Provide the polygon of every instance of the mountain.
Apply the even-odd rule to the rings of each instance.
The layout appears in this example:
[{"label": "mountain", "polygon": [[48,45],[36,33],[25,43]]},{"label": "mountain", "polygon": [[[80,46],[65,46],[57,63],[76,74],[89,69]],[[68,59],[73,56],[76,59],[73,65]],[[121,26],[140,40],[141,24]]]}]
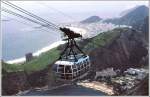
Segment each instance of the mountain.
[{"label": "mountain", "polygon": [[131,26],[137,22],[138,21],[143,20],[147,15],[148,17],[149,12],[149,8],[143,5],[133,8],[131,9],[133,10],[130,10],[124,11],[124,15],[123,16],[119,18],[109,19],[105,20],[104,22],[117,24],[120,25],[127,25]]},{"label": "mountain", "polygon": [[[119,69],[123,71],[127,69],[128,68],[135,68],[148,65],[148,46],[146,45],[147,43],[145,40],[143,32],[132,29],[127,29],[129,28],[124,29],[120,28],[121,29],[116,29],[111,31],[110,33],[114,33],[111,36],[117,32],[118,32],[118,35],[112,39],[112,40],[108,42],[108,37],[103,37],[105,38],[104,41],[107,41],[105,45],[97,46],[94,49],[94,44],[91,45],[92,50],[89,54],[89,55],[91,58],[91,65],[92,63],[94,67],[92,67],[96,69],[96,71],[100,71],[100,70],[112,67],[115,69]],[[100,44],[101,43],[97,41],[99,40],[97,40],[91,43],[99,44],[98,43]],[[104,42],[101,39],[101,41],[103,44]]]},{"label": "mountain", "polygon": [[103,19],[98,16],[92,16],[80,22],[81,23],[91,23],[98,22]]},{"label": "mountain", "polygon": [[149,17],[148,16],[146,17],[142,20],[137,21],[137,22],[132,25],[133,28],[143,32],[143,34],[147,42],[148,42],[149,36]]},{"label": "mountain", "polygon": [[123,11],[119,14],[120,17],[124,16],[130,12],[136,9],[138,6],[134,7]]},{"label": "mountain", "polygon": [[[149,93],[149,77],[148,76],[144,78],[145,79],[141,81],[141,84],[136,86],[131,89],[129,93],[131,94],[126,95],[129,96],[129,95],[132,96],[130,95],[134,96],[132,95],[136,96],[134,95],[138,96],[142,96],[140,95],[147,96]],[[132,93],[130,93],[130,92],[131,92]]]}]

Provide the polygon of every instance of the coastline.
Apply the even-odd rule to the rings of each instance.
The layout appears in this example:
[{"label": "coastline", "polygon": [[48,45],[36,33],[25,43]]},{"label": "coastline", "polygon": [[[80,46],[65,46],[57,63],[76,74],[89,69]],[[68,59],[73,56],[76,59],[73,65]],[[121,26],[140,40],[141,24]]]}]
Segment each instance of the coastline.
[{"label": "coastline", "polygon": [[[38,50],[33,53],[33,56],[38,56],[43,53],[48,51],[60,45],[65,43],[65,41],[59,41],[55,42],[47,46],[42,48],[43,49]],[[6,63],[13,64],[17,64],[22,63],[26,61],[25,56],[24,57],[18,58],[11,60],[6,61]]]},{"label": "coastline", "polygon": [[69,96],[106,96],[107,94],[100,91],[95,90],[95,89],[84,87],[80,85],[68,84],[63,84],[65,85],[56,86],[49,88],[47,86],[40,88],[33,89],[25,91],[21,91],[17,94],[15,95],[20,96],[62,96],[60,95]]}]

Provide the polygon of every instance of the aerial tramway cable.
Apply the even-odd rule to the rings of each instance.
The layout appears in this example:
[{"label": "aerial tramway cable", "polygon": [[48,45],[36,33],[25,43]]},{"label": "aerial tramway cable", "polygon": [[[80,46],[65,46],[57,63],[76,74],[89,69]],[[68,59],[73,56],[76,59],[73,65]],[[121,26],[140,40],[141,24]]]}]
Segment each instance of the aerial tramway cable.
[{"label": "aerial tramway cable", "polygon": [[[7,13],[18,17],[31,22],[42,26],[48,29],[52,30],[52,29],[52,27],[48,27],[44,24],[40,23],[40,22],[29,18],[25,16],[19,14],[8,9],[4,8],[1,9],[1,10]],[[52,31],[51,33],[56,34],[56,35],[58,34]],[[40,29],[46,31],[48,30],[42,29]],[[53,30],[57,30],[55,29],[53,29]],[[19,20],[18,22],[20,22]],[[58,29],[57,31],[59,31]]]},{"label": "aerial tramway cable", "polygon": [[[33,18],[39,21],[47,24],[46,26],[51,27],[52,27],[53,30],[55,27],[55,29],[59,29],[59,25],[58,27],[57,25],[50,22],[34,14],[29,12],[24,9],[13,4],[7,1],[3,1],[1,2],[13,8],[14,9],[15,9]],[[44,25],[43,24],[43,26],[44,26]]]},{"label": "aerial tramway cable", "polygon": [[45,29],[38,28],[32,25],[22,21],[16,19],[11,17],[9,17],[3,14],[2,16],[6,17],[6,18],[10,19],[10,22],[12,20],[22,24],[30,27],[34,29],[39,31],[40,30],[47,32],[49,31]]},{"label": "aerial tramway cable", "polygon": [[5,8],[2,8],[1,10],[8,13],[16,16],[24,19],[35,23],[41,25],[45,25],[37,21],[35,21],[29,18],[19,14]]},{"label": "aerial tramway cable", "polygon": [[16,6],[16,5],[11,3],[7,1],[4,2],[3,0],[2,2],[11,7],[21,12],[26,14],[39,20],[53,25],[56,26],[56,25],[38,16],[32,13],[31,13],[28,11],[18,6]]}]

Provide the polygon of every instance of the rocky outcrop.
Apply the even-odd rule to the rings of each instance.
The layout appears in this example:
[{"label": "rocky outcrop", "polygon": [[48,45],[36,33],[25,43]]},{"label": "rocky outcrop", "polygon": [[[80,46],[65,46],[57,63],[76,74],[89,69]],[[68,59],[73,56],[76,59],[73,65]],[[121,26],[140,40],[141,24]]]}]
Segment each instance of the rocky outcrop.
[{"label": "rocky outcrop", "polygon": [[48,70],[51,68],[47,68],[39,71],[37,71],[30,73],[29,74],[23,71],[17,72],[12,72],[8,73],[6,71],[4,75],[3,73],[2,80],[2,95],[12,95],[16,94],[20,91],[28,90],[29,89],[38,87],[42,87],[46,85],[48,85]]},{"label": "rocky outcrop", "polygon": [[149,35],[149,16],[148,16],[143,19],[136,22],[134,22],[136,23],[132,25],[133,28],[143,32],[145,38],[148,43]]},{"label": "rocky outcrop", "polygon": [[22,91],[30,88],[30,86],[27,81],[28,81],[26,76],[24,72],[12,72],[14,73],[10,72],[12,73],[8,73],[2,76],[2,95],[12,95],[18,93],[20,91]]},{"label": "rocky outcrop", "polygon": [[138,85],[129,91],[127,92],[131,92],[127,95],[129,95],[136,96],[134,95],[139,96],[148,96],[149,94],[149,86],[148,88],[149,84],[148,76],[146,77],[139,83],[142,83]]},{"label": "rocky outcrop", "polygon": [[44,70],[34,72],[30,74],[26,75],[29,85],[34,88],[35,87],[41,87],[47,85],[48,81],[47,77],[48,75],[48,73],[46,69],[42,69]]},{"label": "rocky outcrop", "polygon": [[130,67],[139,67],[143,65],[149,65],[147,64],[143,64],[142,65],[141,60],[147,57],[148,53],[148,47],[142,32],[137,31],[133,29],[130,29],[126,30],[119,35],[119,37],[118,37],[109,43],[102,47],[99,47],[95,49],[90,53],[91,61],[92,64],[98,71],[103,69],[113,67],[115,69],[119,69],[124,70]]}]

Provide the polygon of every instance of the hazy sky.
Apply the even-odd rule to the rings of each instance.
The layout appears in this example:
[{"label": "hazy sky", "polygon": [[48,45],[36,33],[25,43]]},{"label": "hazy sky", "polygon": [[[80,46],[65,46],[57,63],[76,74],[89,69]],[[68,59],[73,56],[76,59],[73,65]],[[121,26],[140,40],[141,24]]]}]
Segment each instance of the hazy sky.
[{"label": "hazy sky", "polygon": [[[99,16],[102,18],[109,18],[118,16],[121,12],[127,9],[129,9],[139,5],[144,5],[148,6],[148,1],[11,1],[12,3],[17,5],[25,9],[38,15],[42,17],[50,20],[54,22],[58,22],[60,21],[64,22],[67,21],[78,20],[78,21],[86,18],[90,16],[95,15]],[[3,4],[1,5],[8,8],[8,7]],[[11,7],[10,9],[12,10]]]}]

